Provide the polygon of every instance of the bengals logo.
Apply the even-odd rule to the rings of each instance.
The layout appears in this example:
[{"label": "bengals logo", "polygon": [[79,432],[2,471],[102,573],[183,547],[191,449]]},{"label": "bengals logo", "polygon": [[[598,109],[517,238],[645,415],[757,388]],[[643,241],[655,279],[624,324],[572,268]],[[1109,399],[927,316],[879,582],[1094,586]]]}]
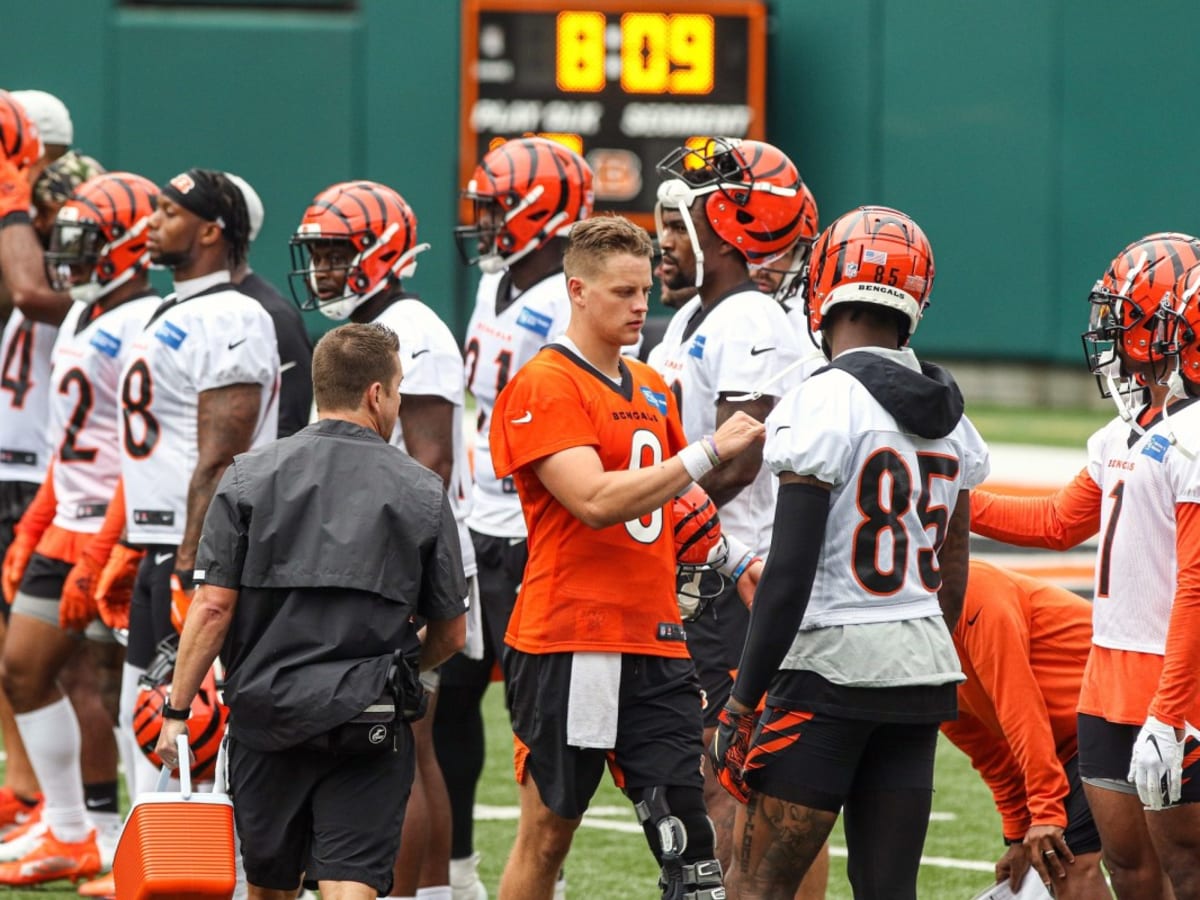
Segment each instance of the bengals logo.
[{"label": "bengals logo", "polygon": [[182,194],[187,194],[195,187],[195,183],[191,176],[186,173],[181,173],[171,179],[169,183],[178,191]]}]

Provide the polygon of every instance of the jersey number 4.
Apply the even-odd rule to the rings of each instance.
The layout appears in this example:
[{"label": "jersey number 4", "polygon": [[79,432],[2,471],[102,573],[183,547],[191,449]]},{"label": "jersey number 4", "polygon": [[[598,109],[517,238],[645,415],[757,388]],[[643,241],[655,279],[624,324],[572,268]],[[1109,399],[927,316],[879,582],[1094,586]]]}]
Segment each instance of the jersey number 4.
[{"label": "jersey number 4", "polygon": [[0,372],[0,387],[13,393],[11,405],[15,409],[22,409],[27,395],[33,384],[31,376],[34,342],[33,324],[26,320],[16,330],[6,352]]},{"label": "jersey number 4", "polygon": [[[866,461],[860,473],[857,491],[857,505],[862,517],[854,533],[852,552],[854,572],[860,584],[872,594],[883,596],[895,594],[904,584],[909,561],[910,536],[904,520],[914,504],[912,473],[906,460],[892,448],[883,448],[874,452]],[[957,477],[960,465],[958,458],[941,454],[917,452],[921,488],[915,499],[917,516],[923,529],[934,528],[932,547],[920,547],[917,551],[917,568],[922,585],[931,592],[940,589],[941,581],[936,555],[944,540],[951,512],[945,505],[932,502],[933,479],[952,480]]]}]

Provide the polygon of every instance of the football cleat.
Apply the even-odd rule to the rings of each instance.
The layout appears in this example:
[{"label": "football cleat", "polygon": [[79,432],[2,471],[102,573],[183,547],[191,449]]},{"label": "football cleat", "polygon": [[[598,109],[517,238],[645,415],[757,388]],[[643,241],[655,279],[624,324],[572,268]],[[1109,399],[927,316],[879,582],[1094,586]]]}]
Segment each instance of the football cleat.
[{"label": "football cleat", "polygon": [[91,881],[85,883],[80,886],[77,892],[80,896],[95,898],[115,898],[116,894],[115,879],[113,873],[109,873]]},{"label": "football cleat", "polygon": [[0,884],[15,886],[33,885],[61,879],[82,880],[99,874],[101,866],[100,855],[94,830],[84,840],[76,842],[66,842],[58,840],[48,828],[29,852],[16,861],[0,864]]},{"label": "football cleat", "polygon": [[0,844],[0,864],[19,860],[34,847],[47,830],[46,824],[40,817],[25,825],[15,827]]},{"label": "football cleat", "polygon": [[43,802],[41,793],[37,795],[36,801],[32,804],[17,796],[11,788],[6,786],[0,789],[0,838],[3,838],[20,826],[28,824],[39,818]]}]

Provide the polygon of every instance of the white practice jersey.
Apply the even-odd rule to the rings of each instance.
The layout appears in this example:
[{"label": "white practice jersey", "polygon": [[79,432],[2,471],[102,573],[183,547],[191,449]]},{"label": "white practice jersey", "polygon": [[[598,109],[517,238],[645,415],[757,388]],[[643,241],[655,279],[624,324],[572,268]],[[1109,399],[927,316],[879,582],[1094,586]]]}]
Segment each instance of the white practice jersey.
[{"label": "white practice jersey", "polygon": [[93,533],[99,530],[121,473],[120,378],[124,367],[130,360],[131,346],[162,301],[157,295],[148,294],[101,313],[94,304],[74,303],[60,327],[52,354],[49,430],[55,460],[54,483],[56,506],[55,525],[73,532]]},{"label": "white practice jersey", "polygon": [[261,388],[261,406],[250,450],[276,438],[279,377],[279,360],[273,322],[261,305],[226,282],[176,303],[169,297],[136,338],[122,376],[122,472],[125,489],[128,539],[135,544],[179,545],[185,529],[188,486],[198,459],[197,419],[200,393],[238,384],[258,384]]},{"label": "white practice jersey", "polygon": [[39,483],[44,480],[52,450],[47,424],[50,384],[51,351],[58,331],[58,327],[28,320],[19,309],[14,309],[4,329],[0,357],[0,480]]},{"label": "white practice jersey", "polygon": [[[403,295],[401,299],[386,307],[373,321],[391,329],[399,339],[399,353],[403,376],[400,388],[402,418],[404,396],[437,396],[454,404],[453,465],[447,494],[458,526],[465,574],[468,578],[476,573],[475,552],[466,524],[472,501],[472,488],[463,430],[460,426],[464,399],[464,380],[461,354],[452,332],[430,307],[411,295]],[[398,418],[390,443],[406,451],[401,422]]]},{"label": "white practice jersey", "polygon": [[976,487],[989,474],[988,447],[965,415],[945,438],[923,438],[903,429],[857,378],[839,369],[830,369],[809,379],[784,398],[768,418],[764,460],[772,471],[812,476],[833,486],[824,541],[802,629],[916,619],[942,615],[935,593],[941,584],[935,553],[962,490]]},{"label": "white practice jersey", "polygon": [[[716,431],[717,403],[721,394],[738,395],[757,390],[801,358],[801,348],[778,302],[754,289],[738,289],[704,312],[697,296],[675,312],[660,344],[651,351],[648,362],[661,374],[676,395],[686,437],[693,441]],[[777,487],[774,478],[764,465],[754,481],[720,509],[721,526],[760,554],[769,550]],[[764,395],[780,397],[802,377],[798,368],[765,387]]]},{"label": "white practice jersey", "polygon": [[1194,403],[1170,415],[1167,425],[1160,420],[1130,443],[1131,427],[1118,417],[1088,439],[1088,472],[1101,490],[1100,538],[1095,571],[1095,591],[1093,607],[1093,642],[1102,647],[1163,655],[1177,583],[1176,504],[1200,502],[1200,459],[1188,459],[1171,441],[1172,434],[1193,453],[1200,449],[1200,403]]},{"label": "white practice jersey", "polygon": [[463,353],[467,388],[475,397],[477,409],[474,455],[475,494],[468,523],[474,531],[497,537],[522,538],[527,535],[519,499],[512,478],[499,479],[495,474],[489,443],[489,425],[496,398],[511,377],[547,343],[561,335],[568,326],[571,308],[564,274],[557,272],[541,280],[511,300],[510,280],[506,274],[482,275],[478,288],[475,307],[467,331]]}]

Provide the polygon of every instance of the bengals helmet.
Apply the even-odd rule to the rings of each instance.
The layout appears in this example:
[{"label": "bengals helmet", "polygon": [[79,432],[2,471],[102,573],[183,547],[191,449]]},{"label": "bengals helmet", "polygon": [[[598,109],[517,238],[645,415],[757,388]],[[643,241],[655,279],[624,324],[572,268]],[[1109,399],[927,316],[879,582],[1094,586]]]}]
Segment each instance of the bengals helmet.
[{"label": "bengals helmet", "polygon": [[725,588],[725,578],[717,569],[727,561],[728,549],[722,533],[716,506],[704,489],[693,482],[683,493],[673,499],[672,513],[677,564],[677,599],[682,619],[686,622],[696,619]]},{"label": "bengals helmet", "polygon": [[[330,319],[343,320],[366,301],[416,272],[416,255],[429,248],[429,244],[417,244],[417,220],[407,202],[395,190],[369,180],[333,184],[316,196],[304,214],[290,241],[293,266],[291,281],[293,295],[302,310],[318,309]],[[318,270],[312,263],[312,250],[317,246],[340,247],[345,251],[337,280],[344,274],[344,285],[340,295],[322,299],[319,283],[328,272]]]},{"label": "bengals helmet", "polygon": [[[1173,290],[1165,297],[1156,314],[1155,339],[1152,346],[1152,353],[1163,358],[1168,364],[1168,370],[1172,369],[1180,374],[1182,378],[1193,385],[1200,385],[1200,264],[1192,266],[1179,277]],[[1176,393],[1181,393],[1184,385],[1180,384],[1176,386]]]},{"label": "bengals helmet", "polygon": [[0,90],[0,154],[15,165],[18,170],[23,170],[37,163],[43,155],[44,149],[38,128],[18,101],[8,91]]},{"label": "bengals helmet", "polygon": [[823,232],[814,244],[805,279],[805,307],[811,332],[820,330],[831,309],[839,304],[851,302],[873,304],[898,311],[906,318],[908,327],[901,344],[914,332],[928,303],[935,272],[931,247],[922,229],[904,212],[882,206],[862,206],[842,215]]},{"label": "bengals helmet", "polygon": [[1132,243],[1113,259],[1103,277],[1094,285],[1088,298],[1090,306],[1089,327],[1081,336],[1089,371],[1096,375],[1102,396],[1114,398],[1123,417],[1128,418],[1130,411],[1118,397],[1140,391],[1145,385],[1145,374],[1129,372],[1129,363],[1151,366],[1151,377],[1158,378],[1153,368],[1166,365],[1155,345],[1156,315],[1164,299],[1173,292],[1184,273],[1200,261],[1200,240],[1187,234],[1162,232],[1149,235]]},{"label": "bengals helmet", "polygon": [[[563,145],[545,138],[524,137],[505,142],[488,153],[476,169],[463,194],[464,198],[474,202],[474,224],[455,228],[455,236],[464,264],[477,264],[486,273],[499,272],[540,248],[556,237],[566,235],[572,224],[590,216],[594,202],[592,170],[584,159]],[[480,214],[487,208],[489,221],[483,221]]]},{"label": "bengals helmet", "polygon": [[49,248],[45,256],[48,275],[53,286],[59,290],[68,289],[73,281],[80,283],[92,282],[100,288],[96,297],[102,297],[148,269],[150,263],[146,235],[149,220],[157,205],[158,188],[146,178],[132,173],[118,172],[95,176],[81,184],[58,212],[51,235]]},{"label": "bengals helmet", "polygon": [[[214,780],[217,755],[224,734],[228,716],[228,708],[221,703],[217,691],[214,670],[210,669],[191,705],[191,716],[187,722],[188,740],[194,759],[190,768],[193,782]],[[139,692],[134,711],[133,724],[136,742],[152,764],[160,768],[163,762],[154,751],[159,738],[163,721],[162,710],[167,701],[170,685],[165,683],[151,687],[143,686]]]},{"label": "bengals helmet", "polygon": [[666,180],[659,186],[658,199],[662,205],[677,208],[683,216],[697,257],[697,285],[702,284],[703,259],[690,217],[692,202],[706,196],[703,206],[705,218],[717,236],[740,251],[749,266],[762,267],[778,260],[799,241],[811,243],[817,228],[817,207],[811,192],[805,186],[796,167],[784,152],[766,142],[712,137],[695,146],[681,146],[662,160],[656,168]]}]

